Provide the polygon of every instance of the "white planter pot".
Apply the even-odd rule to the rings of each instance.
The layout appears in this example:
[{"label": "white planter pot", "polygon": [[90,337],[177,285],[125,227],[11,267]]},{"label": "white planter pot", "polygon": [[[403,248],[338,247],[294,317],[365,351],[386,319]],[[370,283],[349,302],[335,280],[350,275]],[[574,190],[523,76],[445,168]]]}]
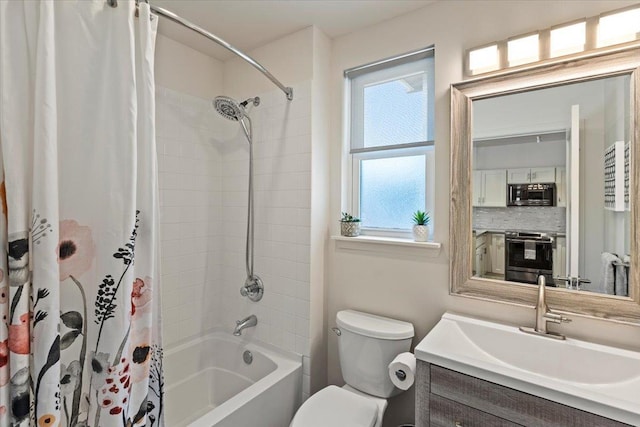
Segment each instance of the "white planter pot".
[{"label": "white planter pot", "polygon": [[429,229],[428,225],[414,225],[413,228],[413,236],[415,241],[418,242],[424,242],[428,241],[429,237]]},{"label": "white planter pot", "polygon": [[360,222],[345,222],[341,221],[341,235],[344,236],[351,237],[355,237],[360,235]]}]

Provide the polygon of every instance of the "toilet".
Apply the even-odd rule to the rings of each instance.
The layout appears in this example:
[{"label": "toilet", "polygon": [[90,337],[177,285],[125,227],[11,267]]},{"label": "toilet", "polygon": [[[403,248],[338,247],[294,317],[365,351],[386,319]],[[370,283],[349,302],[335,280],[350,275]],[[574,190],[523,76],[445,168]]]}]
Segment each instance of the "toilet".
[{"label": "toilet", "polygon": [[387,399],[399,394],[403,391],[395,387],[389,378],[388,365],[398,354],[409,350],[414,333],[413,324],[353,310],[344,310],[337,313],[336,320],[337,326],[334,330],[338,336],[339,358],[343,378],[346,384],[342,388],[332,385],[328,386],[311,396],[299,409],[291,422],[290,427],[331,427],[338,426],[361,427],[380,427],[387,404]]}]

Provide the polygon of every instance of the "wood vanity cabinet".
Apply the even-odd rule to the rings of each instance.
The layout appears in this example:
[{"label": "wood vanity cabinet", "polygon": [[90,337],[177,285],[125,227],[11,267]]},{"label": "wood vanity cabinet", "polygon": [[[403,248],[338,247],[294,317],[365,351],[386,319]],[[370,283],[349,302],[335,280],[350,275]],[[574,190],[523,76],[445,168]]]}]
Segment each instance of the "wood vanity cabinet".
[{"label": "wood vanity cabinet", "polygon": [[620,427],[629,425],[535,396],[418,360],[416,380],[416,427],[508,427],[519,426],[552,427]]}]

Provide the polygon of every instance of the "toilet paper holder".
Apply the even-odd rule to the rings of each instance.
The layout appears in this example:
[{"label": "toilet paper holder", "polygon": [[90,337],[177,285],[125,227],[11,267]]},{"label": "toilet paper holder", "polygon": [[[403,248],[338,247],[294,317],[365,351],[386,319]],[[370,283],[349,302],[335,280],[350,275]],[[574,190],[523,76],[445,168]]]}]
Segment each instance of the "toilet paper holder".
[{"label": "toilet paper holder", "polygon": [[407,377],[405,372],[402,370],[397,370],[395,373],[396,377],[401,381],[404,381],[406,378]]}]

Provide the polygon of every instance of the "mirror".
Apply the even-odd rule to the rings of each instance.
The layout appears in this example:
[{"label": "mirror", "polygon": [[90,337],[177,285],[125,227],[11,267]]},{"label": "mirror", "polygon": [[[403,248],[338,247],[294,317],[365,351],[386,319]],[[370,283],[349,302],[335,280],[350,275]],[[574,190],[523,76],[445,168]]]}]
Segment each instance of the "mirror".
[{"label": "mirror", "polygon": [[451,229],[451,290],[453,294],[533,305],[537,290],[535,285],[538,274],[546,275],[549,304],[558,310],[640,323],[640,301],[637,262],[636,202],[638,198],[636,157],[638,136],[638,70],[640,53],[638,47],[621,52],[602,53],[562,63],[557,62],[452,85]]},{"label": "mirror", "polygon": [[535,284],[538,274],[545,274],[548,285],[628,297],[628,273],[630,263],[629,144],[630,77],[628,74],[472,101],[472,222],[474,237],[474,276],[524,283]]}]

